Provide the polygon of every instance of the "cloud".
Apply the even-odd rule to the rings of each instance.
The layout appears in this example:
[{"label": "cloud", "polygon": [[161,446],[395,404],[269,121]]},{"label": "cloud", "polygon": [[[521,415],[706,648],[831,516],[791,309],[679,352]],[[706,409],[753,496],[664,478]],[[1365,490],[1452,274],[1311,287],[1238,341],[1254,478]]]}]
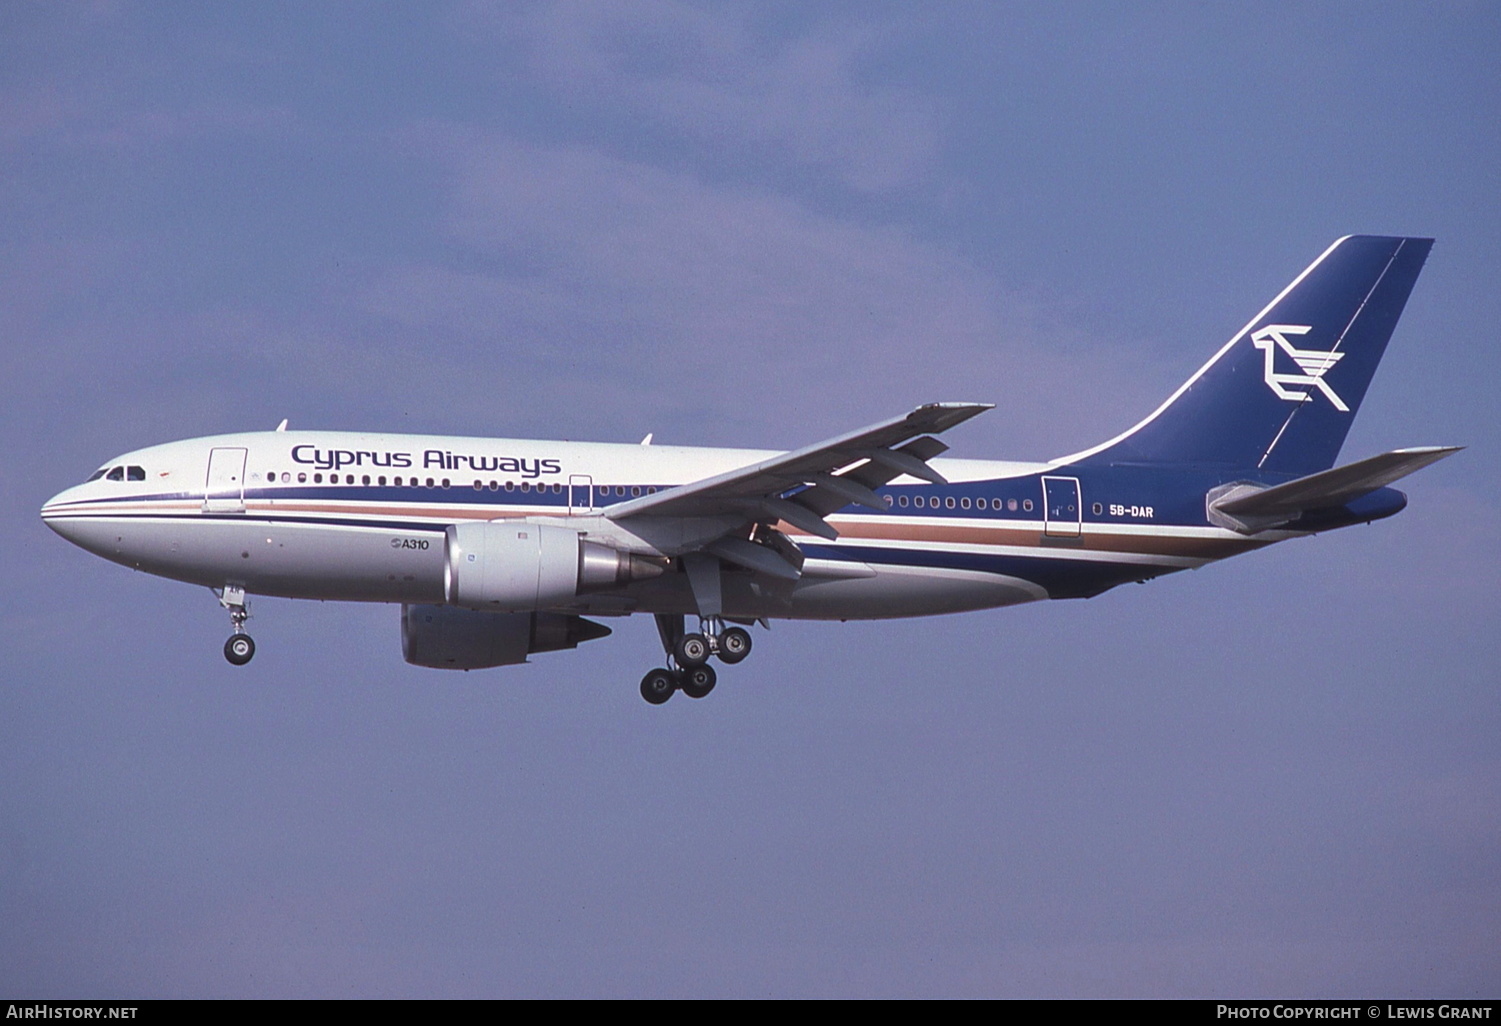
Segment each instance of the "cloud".
[{"label": "cloud", "polygon": [[[354,301],[395,329],[392,346],[419,334],[434,343],[429,352],[494,379],[496,394],[524,405],[541,421],[573,398],[596,403],[604,396],[618,430],[620,411],[649,406],[656,418],[643,429],[661,428],[661,417],[680,417],[721,442],[763,437],[769,410],[798,425],[775,444],[799,445],[812,430],[837,431],[927,400],[1003,399],[1009,404],[1006,437],[1064,449],[1045,414],[1060,398],[1050,382],[1079,378],[1080,354],[1057,344],[1064,334],[1035,303],[960,256],[894,228],[821,211],[797,199],[606,154],[595,148],[540,143],[456,126],[425,125],[407,140],[447,168],[451,193],[445,229],[458,251],[446,259],[392,267],[373,280]],[[1131,375],[1112,351],[1087,355],[1093,376],[1117,386]]]},{"label": "cloud", "polygon": [[635,4],[561,3],[519,11],[469,7],[467,20],[488,27],[521,46],[533,75],[571,98],[618,116],[628,112],[648,121],[654,128],[759,162],[768,156],[829,174],[845,185],[868,194],[909,186],[927,174],[938,150],[939,120],[933,105],[918,93],[878,81],[868,66],[898,39],[866,18],[859,26],[825,24],[780,37],[756,26],[748,11],[666,1]]}]

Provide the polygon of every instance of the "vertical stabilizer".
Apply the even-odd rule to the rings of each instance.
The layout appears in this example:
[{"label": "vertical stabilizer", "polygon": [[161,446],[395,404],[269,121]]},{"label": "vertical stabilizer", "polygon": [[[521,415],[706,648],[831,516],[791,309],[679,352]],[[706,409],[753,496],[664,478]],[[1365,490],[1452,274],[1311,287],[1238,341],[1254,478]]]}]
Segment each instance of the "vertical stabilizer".
[{"label": "vertical stabilizer", "polygon": [[1432,239],[1351,235],[1334,243],[1157,410],[1125,434],[1059,462],[1082,464],[1165,464],[1221,466],[1303,476],[1332,467],[1432,244]]}]

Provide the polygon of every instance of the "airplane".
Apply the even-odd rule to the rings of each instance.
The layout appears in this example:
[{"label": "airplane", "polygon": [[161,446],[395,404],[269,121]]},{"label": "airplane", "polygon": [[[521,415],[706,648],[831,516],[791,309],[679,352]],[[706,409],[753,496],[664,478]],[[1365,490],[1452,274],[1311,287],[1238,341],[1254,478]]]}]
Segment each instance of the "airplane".
[{"label": "airplane", "polygon": [[134,569],[211,588],[232,620],[224,655],[232,665],[248,664],[256,646],[244,628],[251,596],[400,603],[402,656],[417,666],[467,670],[525,663],[532,654],[571,649],[612,632],[590,618],[652,613],[667,658],[639,684],[643,699],[659,705],[679,691],[701,699],[717,685],[713,665],[740,663],[752,650],[750,627],[780,618],[826,620],[913,617],[1087,596],[1310,534],[1390,517],[1408,502],[1390,483],[1458,451],[1458,446],[1407,447],[1336,467],[1336,458],[1433,242],[1426,238],[1349,236],[1332,244],[1158,407],[1133,427],[1097,446],[1041,463],[939,458],[949,447],[936,437],[993,407],[977,402],[938,402],[794,451],[597,443],[289,430],[234,434],[167,443],[119,455],[42,506],[48,527],[87,551]]}]

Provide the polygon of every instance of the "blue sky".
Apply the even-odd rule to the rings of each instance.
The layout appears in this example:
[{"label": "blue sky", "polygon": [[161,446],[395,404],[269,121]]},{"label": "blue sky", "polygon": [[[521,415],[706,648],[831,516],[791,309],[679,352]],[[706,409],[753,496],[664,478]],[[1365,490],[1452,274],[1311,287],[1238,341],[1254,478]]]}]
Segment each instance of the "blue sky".
[{"label": "blue sky", "polygon": [[[40,996],[985,995],[1496,995],[1501,978],[1501,704],[1496,667],[1501,571],[1494,325],[1501,319],[1501,93],[1495,5],[867,4],[16,5],[0,8],[0,298],[0,429],[12,461],[0,509],[14,546],[0,608],[0,992]],[[256,602],[256,662],[234,671],[218,652],[228,625],[209,592],[126,572],[52,537],[35,510],[116,452],[171,439],[291,423],[303,427],[793,447],[938,399],[998,404],[948,437],[956,456],[1048,458],[1103,440],[1145,414],[1337,236],[1357,232],[1433,235],[1438,241],[1344,451],[1350,459],[1409,444],[1466,444],[1466,452],[1411,479],[1402,516],[1084,601],[883,624],[778,624],[708,700],[647,708],[634,684],[660,657],[649,620],[618,623],[615,637],[521,667],[452,676],[403,664],[394,608]]]}]

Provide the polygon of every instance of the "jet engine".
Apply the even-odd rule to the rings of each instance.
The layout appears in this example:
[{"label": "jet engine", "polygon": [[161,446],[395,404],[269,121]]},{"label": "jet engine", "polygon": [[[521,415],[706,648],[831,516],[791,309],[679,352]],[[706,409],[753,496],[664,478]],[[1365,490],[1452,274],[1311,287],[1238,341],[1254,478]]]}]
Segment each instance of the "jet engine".
[{"label": "jet engine", "polygon": [[563,604],[583,593],[609,589],[660,575],[665,569],[664,563],[585,539],[578,531],[517,521],[492,521],[455,524],[446,529],[445,595],[449,604],[469,609],[493,611],[531,611]]},{"label": "jet engine", "polygon": [[402,613],[402,651],[406,662],[424,667],[468,670],[523,663],[529,654],[575,648],[582,642],[610,635],[610,628],[581,617],[555,613],[496,613],[432,605],[404,605]]}]

